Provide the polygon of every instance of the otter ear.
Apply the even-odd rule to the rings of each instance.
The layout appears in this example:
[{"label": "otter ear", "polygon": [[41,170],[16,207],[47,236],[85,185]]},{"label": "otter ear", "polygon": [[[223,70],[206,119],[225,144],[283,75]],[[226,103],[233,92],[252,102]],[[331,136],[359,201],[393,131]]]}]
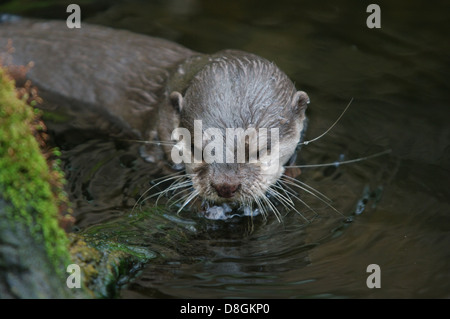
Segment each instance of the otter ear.
[{"label": "otter ear", "polygon": [[175,91],[171,93],[169,99],[171,104],[174,108],[176,110],[179,112],[181,112],[183,105],[183,98],[180,92]]},{"label": "otter ear", "polygon": [[307,106],[310,102],[310,100],[307,94],[303,91],[297,91],[294,96],[293,100],[293,104],[295,108],[296,106],[298,113],[302,116],[303,116],[307,107]]}]

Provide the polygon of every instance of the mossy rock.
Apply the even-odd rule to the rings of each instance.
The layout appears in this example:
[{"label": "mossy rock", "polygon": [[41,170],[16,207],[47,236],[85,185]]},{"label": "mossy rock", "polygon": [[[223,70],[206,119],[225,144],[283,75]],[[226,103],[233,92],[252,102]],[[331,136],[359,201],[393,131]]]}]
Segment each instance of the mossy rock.
[{"label": "mossy rock", "polygon": [[59,177],[51,172],[37,142],[32,133],[35,116],[32,108],[25,103],[26,97],[22,99],[17,98],[14,84],[7,75],[5,70],[0,69],[0,266],[2,270],[0,274],[0,297],[38,298],[55,297],[72,297],[73,293],[65,286],[66,266],[72,262],[68,250],[68,240],[64,231],[58,224],[58,208],[59,194],[54,192],[51,186],[54,179]]},{"label": "mossy rock", "polygon": [[[69,298],[114,297],[117,293],[117,281],[127,277],[132,269],[136,269],[139,264],[148,260],[146,256],[115,242],[113,238],[99,241],[79,234],[67,234],[60,226],[67,222],[61,210],[69,206],[64,190],[64,178],[57,161],[49,161],[48,154],[43,154],[40,145],[36,139],[36,132],[39,128],[36,119],[39,112],[30,106],[30,97],[26,92],[18,99],[14,83],[9,77],[6,70],[0,66],[0,298]],[[79,264],[81,271],[81,289],[68,288],[66,281],[70,275],[66,270],[70,264]]]}]

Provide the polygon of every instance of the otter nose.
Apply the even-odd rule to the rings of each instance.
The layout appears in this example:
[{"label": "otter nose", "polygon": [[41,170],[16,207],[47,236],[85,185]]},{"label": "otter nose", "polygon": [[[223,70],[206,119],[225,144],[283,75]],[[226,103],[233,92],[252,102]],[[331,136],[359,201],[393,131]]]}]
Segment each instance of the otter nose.
[{"label": "otter nose", "polygon": [[211,184],[212,186],[216,191],[219,196],[223,198],[231,198],[235,195],[236,191],[240,188],[241,184],[238,183],[234,184],[227,183],[224,183],[220,184]]}]

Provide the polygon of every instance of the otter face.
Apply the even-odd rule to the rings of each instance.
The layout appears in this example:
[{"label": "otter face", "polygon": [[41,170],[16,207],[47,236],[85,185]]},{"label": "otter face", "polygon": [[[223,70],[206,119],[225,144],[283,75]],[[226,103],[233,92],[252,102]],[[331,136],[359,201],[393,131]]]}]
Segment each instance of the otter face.
[{"label": "otter face", "polygon": [[180,110],[180,127],[187,133],[174,137],[183,151],[183,160],[187,175],[191,178],[194,191],[203,199],[212,203],[234,202],[244,204],[258,203],[281,177],[284,172],[284,166],[295,153],[304,127],[305,111],[309,99],[306,93],[297,90],[287,76],[274,65],[266,60],[254,55],[233,51],[226,52],[212,57],[207,65],[194,76],[183,97],[178,91],[171,94],[171,103]]}]

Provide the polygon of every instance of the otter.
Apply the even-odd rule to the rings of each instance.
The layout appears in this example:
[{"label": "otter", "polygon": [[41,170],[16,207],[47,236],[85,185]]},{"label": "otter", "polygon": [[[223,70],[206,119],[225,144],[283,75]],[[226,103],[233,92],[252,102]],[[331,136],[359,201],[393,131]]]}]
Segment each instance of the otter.
[{"label": "otter", "polygon": [[[294,161],[306,127],[305,111],[309,102],[309,97],[305,92],[297,90],[291,79],[273,63],[254,54],[236,50],[225,50],[212,54],[202,54],[166,40],[115,29],[83,23],[81,29],[68,29],[64,22],[21,19],[11,19],[0,24],[0,45],[3,64],[8,66],[33,64],[26,76],[37,86],[44,103],[39,107],[52,110],[64,109],[74,115],[70,125],[84,129],[95,128],[116,137],[126,137],[140,140],[155,141],[155,145],[145,146],[140,155],[152,163],[168,163],[173,169],[184,170],[188,183],[179,183],[192,188],[180,210],[196,197],[207,203],[249,205],[255,204],[263,211],[263,206],[272,207],[265,198],[280,178],[286,174],[285,167]],[[211,128],[223,132],[229,128],[256,129],[278,129],[279,135],[278,152],[258,152],[257,162],[228,162],[184,161],[176,166],[171,157],[174,145],[182,145],[185,150],[193,150],[189,156],[194,157],[195,147],[190,140],[177,138],[173,133],[176,128],[185,128],[194,136],[194,121],[201,121],[203,133]],[[243,140],[248,160],[252,142],[248,135],[235,136]],[[202,139],[201,148],[205,148],[208,139]],[[14,52],[7,52],[8,44],[14,48]],[[268,137],[267,144],[275,144],[274,140]],[[280,165],[266,165],[276,161]],[[224,145],[224,153],[230,150]]]}]

